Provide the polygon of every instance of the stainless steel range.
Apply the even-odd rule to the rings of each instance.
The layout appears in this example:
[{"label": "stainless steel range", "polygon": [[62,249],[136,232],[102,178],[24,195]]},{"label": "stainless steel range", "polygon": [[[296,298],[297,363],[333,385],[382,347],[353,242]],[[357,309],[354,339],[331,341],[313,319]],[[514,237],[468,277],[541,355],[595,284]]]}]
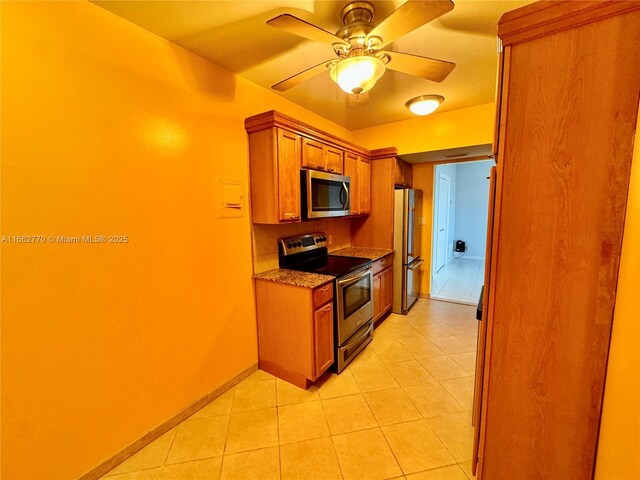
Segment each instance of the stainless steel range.
[{"label": "stainless steel range", "polygon": [[366,258],[334,256],[328,254],[325,233],[315,233],[279,239],[279,263],[281,268],[329,275],[335,277],[334,286],[335,357],[334,370],[340,372],[372,340],[373,328],[373,290],[372,261]]}]

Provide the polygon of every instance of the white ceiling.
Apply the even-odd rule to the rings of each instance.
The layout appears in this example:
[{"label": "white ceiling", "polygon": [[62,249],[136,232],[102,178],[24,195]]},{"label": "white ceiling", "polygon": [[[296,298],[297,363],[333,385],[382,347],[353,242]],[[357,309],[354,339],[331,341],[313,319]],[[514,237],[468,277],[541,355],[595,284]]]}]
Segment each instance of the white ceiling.
[{"label": "white ceiling", "polygon": [[[412,118],[404,103],[417,95],[438,94],[446,97],[439,112],[492,102],[494,98],[497,62],[496,33],[498,19],[505,12],[532,2],[514,1],[454,0],[455,6],[451,12],[417,29],[392,43],[389,49],[455,62],[457,68],[440,84],[388,70],[360,104],[350,105],[349,96],[334,83],[326,72],[285,92],[276,93],[351,130]],[[164,38],[220,65],[266,88],[300,71],[335,57],[330,46],[309,41],[267,25],[266,21],[282,13],[290,13],[334,33],[341,25],[340,11],[349,1],[308,0],[288,1],[127,1],[95,0],[96,4]],[[371,1],[377,11],[373,23],[377,24],[402,4],[404,0],[397,1]]]}]

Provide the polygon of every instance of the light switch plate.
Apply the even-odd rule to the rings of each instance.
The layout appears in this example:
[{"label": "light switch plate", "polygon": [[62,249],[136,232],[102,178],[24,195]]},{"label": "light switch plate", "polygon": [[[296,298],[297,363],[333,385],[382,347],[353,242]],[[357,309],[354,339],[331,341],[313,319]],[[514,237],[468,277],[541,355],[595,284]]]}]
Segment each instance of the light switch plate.
[{"label": "light switch plate", "polygon": [[245,204],[245,199],[243,183],[241,179],[225,177],[216,177],[216,199],[218,214],[218,218],[231,218],[244,216]]}]

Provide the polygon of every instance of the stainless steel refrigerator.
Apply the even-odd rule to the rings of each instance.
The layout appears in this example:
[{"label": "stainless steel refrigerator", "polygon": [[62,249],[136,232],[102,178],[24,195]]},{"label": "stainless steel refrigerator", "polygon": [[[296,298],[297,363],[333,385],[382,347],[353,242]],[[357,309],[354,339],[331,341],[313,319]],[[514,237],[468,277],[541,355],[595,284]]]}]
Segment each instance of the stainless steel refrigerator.
[{"label": "stainless steel refrigerator", "polygon": [[395,313],[406,314],[419,297],[420,287],[420,267],[424,261],[420,258],[421,236],[421,229],[420,224],[422,200],[422,190],[399,189],[395,191],[394,212],[394,248],[395,252],[393,294],[393,305],[391,310]]}]

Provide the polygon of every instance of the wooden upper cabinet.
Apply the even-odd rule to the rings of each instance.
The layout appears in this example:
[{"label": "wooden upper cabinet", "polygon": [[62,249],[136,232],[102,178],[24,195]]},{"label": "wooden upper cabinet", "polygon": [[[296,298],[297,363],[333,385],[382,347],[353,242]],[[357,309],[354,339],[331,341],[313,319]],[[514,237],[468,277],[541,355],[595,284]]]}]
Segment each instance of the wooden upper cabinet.
[{"label": "wooden upper cabinet", "polygon": [[412,188],[413,170],[412,165],[400,159],[396,158],[395,162],[394,181],[395,185],[407,188]]},{"label": "wooden upper cabinet", "polygon": [[324,154],[325,145],[320,142],[306,138],[302,138],[302,167],[319,170],[326,170],[325,153]]},{"label": "wooden upper cabinet", "polygon": [[343,150],[325,144],[315,140],[304,137],[302,139],[302,167],[312,169],[324,171],[331,173],[339,174],[343,174]]},{"label": "wooden upper cabinet", "polygon": [[349,176],[351,180],[350,185],[350,192],[351,214],[354,215],[369,214],[371,211],[371,167],[370,160],[364,158],[351,152],[346,152],[344,156],[344,175]]},{"label": "wooden upper cabinet", "polygon": [[346,152],[344,158],[344,175],[350,177],[350,210],[352,215],[356,215],[360,213],[360,204],[359,171],[359,157],[351,152]]},{"label": "wooden upper cabinet", "polygon": [[325,146],[326,170],[331,173],[339,174],[343,174],[343,151],[335,147]]},{"label": "wooden upper cabinet", "polygon": [[252,221],[258,223],[275,224],[285,222],[298,222],[301,218],[300,178],[301,158],[301,136],[287,130],[275,128],[249,133],[251,195]]},{"label": "wooden upper cabinet", "polygon": [[286,130],[278,129],[278,194],[279,220],[282,222],[299,221],[301,219],[300,166],[300,136]]},{"label": "wooden upper cabinet", "polygon": [[[351,177],[350,190],[352,215],[367,215],[376,210],[372,193],[378,186],[385,189],[380,210],[379,222],[374,222],[377,230],[379,226],[386,234],[392,232],[392,214],[393,186],[392,181],[393,167],[387,168],[386,163],[394,161],[397,151],[394,147],[370,151],[334,135],[327,133],[275,111],[269,111],[245,119],[245,126],[249,139],[251,214],[253,223],[275,224],[301,221],[300,168],[312,169]],[[373,166],[373,161],[386,166],[377,170],[384,171],[384,178],[380,177]],[[404,173],[404,183],[410,186],[410,173]],[[361,224],[360,229],[370,230],[368,226]],[[368,245],[367,241],[360,239],[362,245]]]},{"label": "wooden upper cabinet", "polygon": [[359,201],[359,214],[367,214],[371,213],[371,162],[366,159],[360,158],[358,164]]}]

